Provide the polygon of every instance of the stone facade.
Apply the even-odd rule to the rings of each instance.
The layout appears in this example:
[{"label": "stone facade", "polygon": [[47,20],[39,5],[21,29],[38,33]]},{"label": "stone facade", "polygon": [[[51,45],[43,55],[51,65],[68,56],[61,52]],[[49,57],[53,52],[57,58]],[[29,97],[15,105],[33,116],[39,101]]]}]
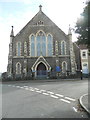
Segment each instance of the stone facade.
[{"label": "stone facade", "polygon": [[[77,63],[76,65],[74,50],[73,51],[72,36],[70,28],[67,36],[55,23],[54,23],[42,12],[41,5],[39,11],[26,25],[16,36],[14,36],[13,27],[12,25],[12,31],[11,31],[9,48],[8,65],[7,69],[8,75],[9,76],[14,76],[14,77],[19,75],[21,76],[25,75],[26,77],[29,73],[30,76],[33,72],[36,78],[39,75],[41,75],[37,72],[41,70],[42,71],[50,72],[52,71],[59,72],[64,73],[66,76],[66,72],[69,71],[71,75],[76,73],[76,69]],[[38,46],[37,48],[38,40],[37,42],[38,37],[39,36],[41,41],[40,44],[41,50],[40,52]],[[51,47],[49,50],[49,40],[51,36],[52,42],[51,44],[50,42]],[[61,69],[58,71],[56,69],[57,66]],[[42,75],[48,75],[45,73],[41,72]],[[34,45],[33,44],[33,42],[30,41],[34,38]],[[44,39],[45,41],[43,41],[43,36],[44,36]],[[43,45],[44,42],[45,43],[43,48]],[[33,45],[34,47],[34,50],[32,46]],[[42,34],[42,36],[39,35]],[[45,54],[45,55],[42,54],[46,53]],[[44,48],[45,46],[45,50]],[[42,45],[41,44],[42,42]]]}]

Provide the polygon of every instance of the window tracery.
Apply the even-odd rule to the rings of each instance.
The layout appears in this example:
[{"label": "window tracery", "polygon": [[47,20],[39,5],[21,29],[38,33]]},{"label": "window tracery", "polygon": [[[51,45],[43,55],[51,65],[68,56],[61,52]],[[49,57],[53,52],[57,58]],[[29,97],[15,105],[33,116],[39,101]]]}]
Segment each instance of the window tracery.
[{"label": "window tracery", "polygon": [[42,55],[43,56],[52,56],[53,52],[53,40],[52,35],[49,34],[47,35],[41,30],[37,32],[36,35],[36,36],[32,34],[29,38],[30,40],[30,56],[33,57]]}]

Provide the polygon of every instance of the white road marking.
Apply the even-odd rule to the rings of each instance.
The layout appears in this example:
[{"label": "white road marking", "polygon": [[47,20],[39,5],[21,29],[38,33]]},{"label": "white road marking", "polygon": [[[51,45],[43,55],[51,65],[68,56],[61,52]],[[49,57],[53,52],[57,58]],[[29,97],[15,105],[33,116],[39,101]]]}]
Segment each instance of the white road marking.
[{"label": "white road marking", "polygon": [[37,91],[35,92],[41,93],[41,91]]},{"label": "white road marking", "polygon": [[36,90],[40,90],[38,88],[34,88]]},{"label": "white road marking", "polygon": [[58,97],[54,95],[49,95],[54,98],[58,98]]},{"label": "white road marking", "polygon": [[[15,85],[8,85],[9,86],[17,87],[17,88],[25,88],[25,90],[30,90],[30,91],[34,91],[38,93],[42,93],[43,95],[49,95],[50,94],[50,96],[54,98],[64,97],[65,99],[60,99],[62,101],[66,102],[66,103],[70,103],[70,101],[68,101],[68,100],[75,101],[75,99],[69,97],[64,97],[64,95],[61,95],[61,94],[55,94],[55,95],[51,95],[55,93],[50,91],[46,91],[46,90],[39,90],[38,88],[29,87],[29,86],[23,86],[23,87],[20,86],[15,86]],[[75,112],[77,112],[77,109],[74,107],[73,108]],[[68,99],[68,100],[65,100],[65,99]],[[46,94],[45,92],[47,92]],[[48,94],[48,93],[50,93]],[[36,91],[35,91],[36,90]],[[42,92],[43,92],[43,93]]]},{"label": "white road marking", "polygon": [[69,97],[66,97],[64,98],[72,101],[75,101],[75,99]]},{"label": "white road marking", "polygon": [[21,89],[25,87],[20,87]]},{"label": "white road marking", "polygon": [[73,108],[76,113],[77,111],[77,110],[74,106]]},{"label": "white road marking", "polygon": [[45,92],[47,90],[42,90],[40,91]]},{"label": "white road marking", "polygon": [[15,86],[18,88],[20,88],[20,86]]},{"label": "white road marking", "polygon": [[31,89],[33,89],[33,87],[28,87]]},{"label": "white road marking", "polygon": [[46,95],[50,95],[47,93],[42,93],[42,94]]},{"label": "white road marking", "polygon": [[63,97],[63,95],[59,94],[54,94],[60,97]]},{"label": "white road marking", "polygon": [[25,88],[25,90],[29,90],[29,88]]},{"label": "white road marking", "polygon": [[34,91],[34,89],[29,89],[30,91]]},{"label": "white road marking", "polygon": [[49,92],[47,93],[54,94],[54,93],[50,91],[46,91]]},{"label": "white road marking", "polygon": [[70,101],[63,99],[59,99],[62,101],[67,102],[65,103],[70,103]]},{"label": "white road marking", "polygon": [[25,86],[23,87],[27,87],[29,86]]}]

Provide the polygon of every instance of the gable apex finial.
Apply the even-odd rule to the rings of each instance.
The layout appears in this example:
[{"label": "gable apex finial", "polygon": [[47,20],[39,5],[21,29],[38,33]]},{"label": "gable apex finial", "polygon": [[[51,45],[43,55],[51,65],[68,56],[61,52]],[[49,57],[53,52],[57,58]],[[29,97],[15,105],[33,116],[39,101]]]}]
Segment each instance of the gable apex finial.
[{"label": "gable apex finial", "polygon": [[39,5],[39,10],[42,11],[42,5]]},{"label": "gable apex finial", "polygon": [[13,26],[11,26],[12,28],[10,36],[11,37],[15,36],[14,35]]}]

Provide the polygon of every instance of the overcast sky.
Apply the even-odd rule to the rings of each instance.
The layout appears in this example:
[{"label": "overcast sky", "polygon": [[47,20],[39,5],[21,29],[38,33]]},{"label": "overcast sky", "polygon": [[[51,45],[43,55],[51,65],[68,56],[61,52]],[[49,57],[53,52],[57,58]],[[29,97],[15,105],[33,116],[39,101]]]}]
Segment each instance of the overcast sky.
[{"label": "overcast sky", "polygon": [[[10,37],[11,27],[13,24],[14,28],[14,35],[16,35],[27,23],[29,21],[36,15],[39,10],[39,6],[41,3],[42,7],[42,10],[55,24],[67,34],[68,32],[68,28],[70,23],[71,27],[74,27],[77,20],[80,16],[80,13],[82,13],[85,4],[83,3],[87,0],[0,0],[0,35],[0,72],[5,72],[7,70],[8,58],[9,49]],[[76,36],[73,31],[73,41],[77,41]]]}]

